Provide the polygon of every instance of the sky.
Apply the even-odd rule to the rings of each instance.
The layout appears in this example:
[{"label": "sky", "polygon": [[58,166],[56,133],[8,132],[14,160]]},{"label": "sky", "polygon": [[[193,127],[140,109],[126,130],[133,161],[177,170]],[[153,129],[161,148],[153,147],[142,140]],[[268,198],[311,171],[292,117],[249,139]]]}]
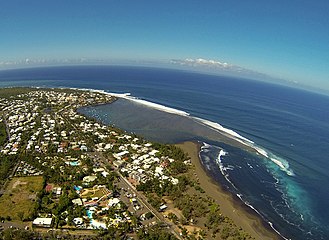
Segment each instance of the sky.
[{"label": "sky", "polygon": [[113,59],[122,60],[129,59],[155,61],[169,61],[173,59],[184,61],[193,59],[197,63],[197,59],[204,59],[203,64],[218,62],[235,66],[234,69],[246,69],[295,82],[312,87],[329,90],[329,0],[323,0],[203,0],[178,0],[172,1],[148,0],[96,0],[58,0],[54,1],[40,0],[0,0],[0,67],[5,68],[14,63],[23,65],[32,60],[71,59]]}]

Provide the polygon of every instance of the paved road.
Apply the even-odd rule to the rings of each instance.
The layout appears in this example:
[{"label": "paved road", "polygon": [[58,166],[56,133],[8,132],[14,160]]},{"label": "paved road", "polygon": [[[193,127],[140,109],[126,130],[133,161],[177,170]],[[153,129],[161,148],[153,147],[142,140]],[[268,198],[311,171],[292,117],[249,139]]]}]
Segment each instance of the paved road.
[{"label": "paved road", "polygon": [[[155,208],[149,204],[145,196],[136,190],[136,188],[124,177],[123,177],[121,173],[116,169],[115,171],[118,175],[120,177],[120,181],[130,189],[136,196],[135,198],[147,209],[152,213],[159,222],[163,222],[167,225],[171,232],[172,233],[179,239],[183,239],[180,235],[179,231],[177,226],[171,222],[169,222],[164,218],[162,214],[158,212]],[[90,154],[90,156],[94,158],[103,168],[107,168],[104,166],[108,165],[108,163],[107,159],[100,153],[96,152]]]},{"label": "paved road", "polygon": [[5,229],[10,228],[25,229],[25,227],[29,226],[29,223],[20,223],[8,221],[4,221],[6,222],[0,223],[0,226],[4,228]]},{"label": "paved road", "polygon": [[135,188],[126,178],[122,176],[120,172],[116,171],[120,177],[120,181],[124,183],[127,187],[129,187],[132,192],[136,194],[136,199],[143,204],[144,207],[154,215],[159,222],[163,222],[167,224],[167,225],[171,231],[178,239],[182,239],[177,229],[174,229],[178,227],[172,223],[167,221],[163,216],[163,215],[153,208],[154,207],[150,205],[144,195],[138,192]]}]

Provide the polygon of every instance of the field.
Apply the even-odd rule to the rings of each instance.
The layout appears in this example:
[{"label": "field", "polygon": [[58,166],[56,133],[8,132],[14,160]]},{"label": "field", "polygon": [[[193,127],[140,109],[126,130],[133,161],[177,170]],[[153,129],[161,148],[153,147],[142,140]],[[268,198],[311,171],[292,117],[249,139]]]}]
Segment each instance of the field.
[{"label": "field", "polygon": [[92,198],[96,197],[100,198],[105,195],[111,192],[107,189],[105,188],[101,188],[97,189],[97,188],[95,189],[84,189],[81,195],[82,196],[85,198],[89,197]]},{"label": "field", "polygon": [[0,199],[0,216],[5,217],[9,217],[13,220],[21,220],[25,219],[29,217],[33,211],[37,194],[42,188],[43,180],[42,176],[36,176],[38,177],[32,176],[34,177],[25,177],[13,178],[6,189],[5,193]]}]

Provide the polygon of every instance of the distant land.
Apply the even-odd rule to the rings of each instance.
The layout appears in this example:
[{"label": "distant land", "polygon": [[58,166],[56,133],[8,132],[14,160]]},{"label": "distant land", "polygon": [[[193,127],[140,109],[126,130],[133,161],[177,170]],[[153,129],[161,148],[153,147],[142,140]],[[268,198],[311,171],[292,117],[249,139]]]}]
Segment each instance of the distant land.
[{"label": "distant land", "polygon": [[239,77],[248,79],[252,79],[289,86],[306,90],[309,90],[328,95],[329,91],[324,89],[315,87],[312,85],[306,85],[294,80],[290,80],[273,76],[253,70],[242,67],[229,63],[223,62],[216,60],[202,59],[204,58],[192,59],[191,58],[181,59],[158,60],[152,59],[147,60],[127,59],[95,59],[91,58],[69,59],[34,59],[26,58],[26,59],[15,61],[4,61],[0,62],[0,70],[5,70],[25,68],[45,67],[54,66],[63,66],[86,65],[84,66],[93,65],[134,66],[155,67],[173,69],[185,70],[209,74],[228,76]]}]

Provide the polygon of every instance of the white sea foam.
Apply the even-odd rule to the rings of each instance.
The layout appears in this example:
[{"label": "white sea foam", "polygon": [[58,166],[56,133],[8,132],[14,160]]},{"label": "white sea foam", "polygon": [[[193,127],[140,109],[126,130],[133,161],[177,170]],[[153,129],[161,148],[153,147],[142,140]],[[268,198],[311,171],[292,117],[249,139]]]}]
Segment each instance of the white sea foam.
[{"label": "white sea foam", "polygon": [[202,149],[206,148],[210,148],[211,146],[211,145],[204,142],[203,143],[203,144],[201,148]]},{"label": "white sea foam", "polygon": [[111,95],[125,99],[132,101],[139,104],[144,105],[151,108],[169,113],[184,116],[189,116],[189,113],[186,112],[181,110],[176,109],[169,107],[156,103],[145,100],[130,96],[131,95],[127,93],[125,94],[115,94],[111,93]]},{"label": "white sea foam", "polygon": [[129,94],[131,93],[115,93],[107,92],[104,90],[95,89],[85,88],[73,88],[75,87],[68,88],[64,88],[66,87],[60,89],[67,89],[83,91],[87,91],[97,93],[108,95],[116,97],[123,98],[131,95]]},{"label": "white sea foam", "polygon": [[[265,220],[267,219],[254,207],[248,202],[243,199],[241,194],[236,194],[236,195],[243,203],[254,211]],[[274,226],[272,222],[268,221],[268,223],[273,230],[284,239],[287,240],[291,240],[287,238],[282,235]]]},{"label": "white sea foam", "polygon": [[272,162],[273,162],[277,165],[282,169],[285,170],[283,169],[287,169],[286,168],[283,163],[278,160],[274,158],[270,158]]},{"label": "white sea foam", "polygon": [[252,147],[260,154],[267,158],[269,158],[268,155],[268,153],[263,149],[259,147],[255,146]]},{"label": "white sea foam", "polygon": [[268,221],[270,222],[268,222],[271,228],[284,239],[287,240],[292,240],[285,237],[274,227],[272,222]]},{"label": "white sea foam", "polygon": [[116,93],[106,92],[106,94],[116,97],[121,98],[125,98],[129,96],[131,96],[131,94],[129,93]]},{"label": "white sea foam", "polygon": [[193,117],[193,118],[204,125],[208,126],[212,128],[228,134],[231,136],[253,144],[254,142],[242,136],[236,132],[230,129],[228,129],[217,123],[211,121],[196,117]]},{"label": "white sea foam", "polygon": [[[274,155],[270,154],[272,155],[269,158],[270,160],[278,166],[279,166],[282,171],[286,172],[287,175],[291,176],[295,176],[294,172],[290,168],[289,163],[285,160],[278,157],[273,154]],[[282,160],[279,160],[280,159]]]},{"label": "white sea foam", "polygon": [[273,154],[268,152],[264,149],[254,145],[250,145],[250,147],[254,148],[258,153],[268,159],[274,163],[283,171],[288,175],[291,176],[295,176],[294,172],[290,168],[289,163],[285,160]]},{"label": "white sea foam", "polygon": [[228,153],[222,149],[221,149],[216,159],[217,166],[218,166],[222,175],[223,175],[227,182],[229,182],[233,188],[234,187],[237,191],[238,190],[236,186],[234,184],[229,178],[229,174],[225,171],[229,170],[233,170],[234,169],[231,165],[231,167],[225,167],[223,163],[222,162],[222,157],[227,155]]}]

